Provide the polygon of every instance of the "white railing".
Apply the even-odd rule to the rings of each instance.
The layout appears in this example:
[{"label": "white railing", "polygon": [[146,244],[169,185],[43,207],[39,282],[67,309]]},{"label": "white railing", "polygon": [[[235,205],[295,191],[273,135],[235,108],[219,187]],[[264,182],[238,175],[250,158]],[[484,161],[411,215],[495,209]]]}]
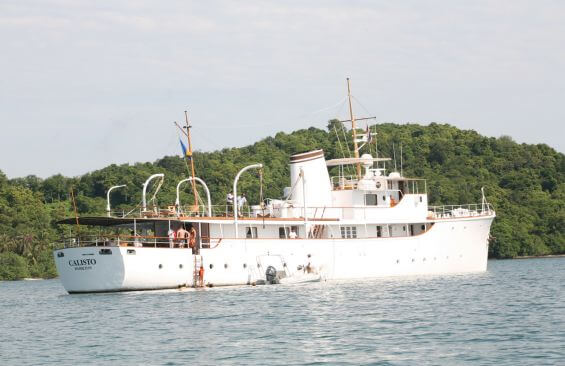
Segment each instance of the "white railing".
[{"label": "white railing", "polygon": [[[380,210],[398,206],[406,196],[392,205],[388,203],[372,206],[317,207],[311,206],[306,207],[308,219],[318,218],[339,218],[343,219],[362,218],[371,218],[374,213],[381,212]],[[250,206],[246,205],[238,210],[238,218],[259,218],[263,217],[280,218],[303,218],[304,212],[304,206],[294,204],[287,200],[284,204],[280,205]],[[428,206],[427,219],[493,215],[494,211],[489,203],[483,204],[448,205],[440,206]],[[164,208],[156,207],[148,211],[135,211],[140,217],[151,218],[167,218],[174,219],[180,217],[208,217],[208,207],[202,205],[197,207],[186,205],[178,208],[171,206]],[[233,217],[233,205],[213,205],[211,209],[212,217]],[[124,217],[125,211],[119,212],[112,212],[114,217]]]},{"label": "white railing", "polygon": [[428,219],[456,218],[464,217],[485,216],[489,216],[495,213],[492,207],[488,202],[483,204],[475,204],[455,205],[433,206],[428,206]]},{"label": "white railing", "polygon": [[333,189],[338,189],[342,190],[345,189],[349,190],[358,188],[357,187],[358,179],[356,175],[347,175],[343,176],[333,176],[330,178]]},{"label": "white railing", "polygon": [[[62,238],[56,245],[58,247],[70,248],[77,247],[115,247],[119,246],[136,247],[168,247],[172,244],[168,237],[145,236],[117,235],[105,235],[101,236],[89,235],[78,235],[80,236]],[[173,241],[173,244],[178,244],[178,241]]]}]

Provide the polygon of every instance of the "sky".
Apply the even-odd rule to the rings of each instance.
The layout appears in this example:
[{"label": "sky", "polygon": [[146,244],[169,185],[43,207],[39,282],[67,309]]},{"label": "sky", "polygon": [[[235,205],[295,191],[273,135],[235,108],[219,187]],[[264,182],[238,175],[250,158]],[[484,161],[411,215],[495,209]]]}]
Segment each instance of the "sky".
[{"label": "sky", "polygon": [[411,123],[447,123],[493,137],[508,135],[520,143],[546,143],[561,152],[565,152],[565,2],[540,0],[348,1],[163,1],[1,0],[0,5],[0,170],[11,178],[33,174],[44,178],[59,173],[68,176],[77,176],[108,165],[150,161],[180,152],[174,121],[184,122],[184,110],[189,110],[195,150],[208,151],[249,144],[267,136],[313,126],[324,128],[330,118],[345,118],[346,78],[350,76],[356,116],[375,116],[378,122]]}]

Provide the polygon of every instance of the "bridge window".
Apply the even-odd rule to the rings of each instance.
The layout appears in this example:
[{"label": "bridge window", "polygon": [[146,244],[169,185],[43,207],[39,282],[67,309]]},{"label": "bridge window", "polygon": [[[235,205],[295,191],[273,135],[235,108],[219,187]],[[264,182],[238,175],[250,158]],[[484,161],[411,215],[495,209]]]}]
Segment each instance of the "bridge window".
[{"label": "bridge window", "polygon": [[365,194],[365,204],[368,206],[374,205],[375,207],[377,204],[377,195],[375,194]]}]

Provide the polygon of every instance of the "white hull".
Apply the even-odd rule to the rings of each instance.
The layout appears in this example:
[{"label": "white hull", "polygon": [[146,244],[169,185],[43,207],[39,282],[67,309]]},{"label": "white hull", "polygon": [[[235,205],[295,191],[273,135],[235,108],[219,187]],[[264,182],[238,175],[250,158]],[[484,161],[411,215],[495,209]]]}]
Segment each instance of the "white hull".
[{"label": "white hull", "polygon": [[[344,239],[222,239],[219,245],[211,249],[201,249],[205,285],[218,286],[251,284],[264,279],[267,266],[273,266],[284,276],[298,278],[302,267],[309,265],[323,280],[368,278],[391,276],[441,274],[485,271],[487,267],[489,229],[493,219],[494,215],[488,216],[441,220],[437,220],[430,230],[420,235],[400,237]],[[195,256],[187,249],[116,247],[98,247],[92,246],[55,250],[54,255],[61,282],[69,293],[162,289],[194,285]],[[101,249],[111,250],[111,254],[101,254]]]}]

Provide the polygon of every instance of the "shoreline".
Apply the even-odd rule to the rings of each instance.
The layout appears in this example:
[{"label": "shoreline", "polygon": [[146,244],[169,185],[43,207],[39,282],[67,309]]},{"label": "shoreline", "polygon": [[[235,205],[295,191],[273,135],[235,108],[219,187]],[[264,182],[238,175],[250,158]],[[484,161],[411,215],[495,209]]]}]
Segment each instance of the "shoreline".
[{"label": "shoreline", "polygon": [[519,256],[512,258],[508,258],[511,259],[527,259],[546,258],[561,258],[565,257],[565,254],[550,254],[548,255],[530,256]]}]

